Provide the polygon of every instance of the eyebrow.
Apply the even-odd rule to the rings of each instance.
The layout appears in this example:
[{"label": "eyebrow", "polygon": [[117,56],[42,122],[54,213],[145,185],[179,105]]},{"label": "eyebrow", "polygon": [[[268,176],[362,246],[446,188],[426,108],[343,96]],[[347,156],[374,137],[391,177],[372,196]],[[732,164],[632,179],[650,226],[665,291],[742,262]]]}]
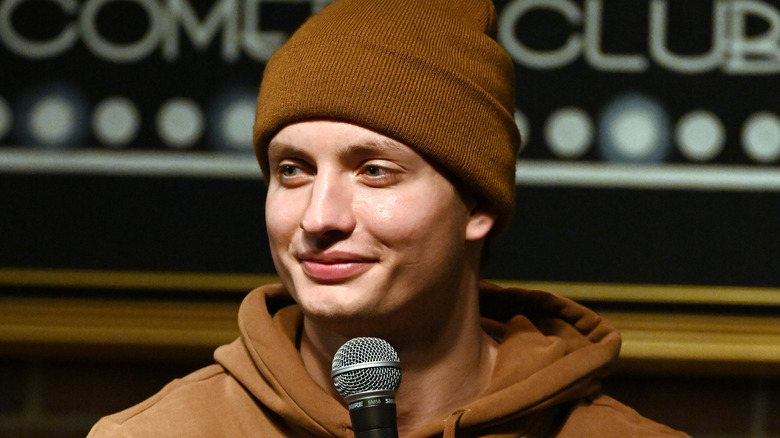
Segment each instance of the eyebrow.
[{"label": "eyebrow", "polygon": [[272,153],[272,151],[274,155],[285,157],[299,157],[303,158],[309,155],[302,150],[302,149],[292,144],[279,141],[273,140],[269,143],[268,150],[268,156],[270,160]]},{"label": "eyebrow", "polygon": [[391,152],[398,151],[406,151],[407,147],[398,141],[388,138],[380,138],[378,139],[373,139],[352,144],[347,144],[343,146],[343,149],[339,147],[339,153],[346,155],[350,154],[355,155],[366,154],[385,151]]}]

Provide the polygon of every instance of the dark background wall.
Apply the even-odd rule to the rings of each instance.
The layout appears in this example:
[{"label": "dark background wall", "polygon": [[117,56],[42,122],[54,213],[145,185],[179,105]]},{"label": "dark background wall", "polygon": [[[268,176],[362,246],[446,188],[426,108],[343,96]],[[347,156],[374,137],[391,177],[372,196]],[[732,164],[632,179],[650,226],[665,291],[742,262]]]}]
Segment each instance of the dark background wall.
[{"label": "dark background wall", "polygon": [[[780,203],[780,121],[774,90],[780,70],[780,51],[771,39],[780,9],[774,2],[561,0],[553,2],[497,1],[499,37],[516,62],[517,121],[525,139],[518,172],[517,213],[508,232],[495,242],[487,277],[513,279],[759,286],[778,286],[780,234],[776,219]],[[263,236],[263,183],[251,156],[251,112],[265,59],[322,1],[86,1],[73,4],[48,0],[3,1],[0,52],[0,194],[6,206],[0,225],[6,231],[0,266],[38,268],[161,270],[229,272],[272,272]]]}]

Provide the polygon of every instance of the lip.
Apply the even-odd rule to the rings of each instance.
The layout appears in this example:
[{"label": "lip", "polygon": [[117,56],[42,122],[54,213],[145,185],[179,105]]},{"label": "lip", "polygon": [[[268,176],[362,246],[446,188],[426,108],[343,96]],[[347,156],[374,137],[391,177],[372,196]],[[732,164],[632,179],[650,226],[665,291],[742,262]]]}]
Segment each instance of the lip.
[{"label": "lip", "polygon": [[359,275],[370,269],[377,260],[354,254],[342,252],[332,252],[325,254],[303,254],[300,258],[300,263],[305,274],[315,281],[333,283],[346,281]]}]

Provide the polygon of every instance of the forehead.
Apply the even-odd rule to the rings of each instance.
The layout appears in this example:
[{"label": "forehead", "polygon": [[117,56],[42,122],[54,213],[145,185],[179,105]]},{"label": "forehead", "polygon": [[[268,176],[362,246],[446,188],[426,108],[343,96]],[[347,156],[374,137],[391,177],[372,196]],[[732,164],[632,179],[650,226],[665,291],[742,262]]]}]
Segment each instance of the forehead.
[{"label": "forehead", "polygon": [[270,140],[268,150],[269,158],[306,153],[334,152],[340,155],[392,154],[423,159],[414,149],[402,143],[384,135],[360,126],[344,122],[320,120],[314,121],[305,121],[287,125]]}]

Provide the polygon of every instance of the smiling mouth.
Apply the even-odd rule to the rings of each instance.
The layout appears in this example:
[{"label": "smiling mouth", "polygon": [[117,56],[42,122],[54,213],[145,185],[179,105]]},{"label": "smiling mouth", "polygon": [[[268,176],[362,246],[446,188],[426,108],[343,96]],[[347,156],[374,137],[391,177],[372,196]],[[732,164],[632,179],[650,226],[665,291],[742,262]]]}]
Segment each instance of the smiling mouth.
[{"label": "smiling mouth", "polygon": [[373,261],[322,261],[309,259],[301,260],[302,269],[307,276],[315,281],[331,283],[342,282],[355,277],[370,269],[374,263]]}]

